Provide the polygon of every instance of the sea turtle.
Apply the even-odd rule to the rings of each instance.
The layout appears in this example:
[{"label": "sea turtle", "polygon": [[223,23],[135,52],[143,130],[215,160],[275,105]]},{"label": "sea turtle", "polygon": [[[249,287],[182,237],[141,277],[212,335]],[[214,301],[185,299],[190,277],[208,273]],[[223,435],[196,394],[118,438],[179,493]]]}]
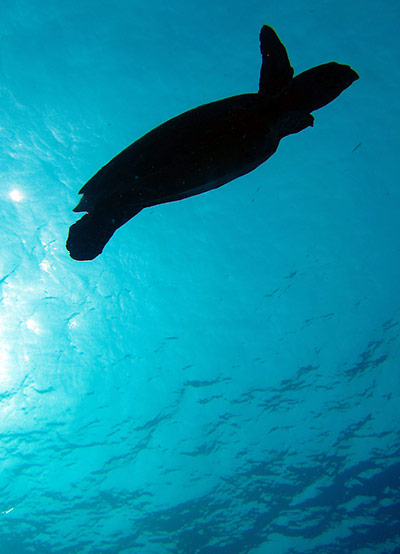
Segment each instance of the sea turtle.
[{"label": "sea turtle", "polygon": [[272,28],[264,24],[260,33],[262,63],[258,93],[242,94],[197,107],[166,122],[148,133],[128,147],[95,174],[79,191],[83,196],[73,212],[88,212],[71,227],[66,245],[72,258],[79,260],[90,260],[99,255],[115,231],[144,208],[159,204],[183,199],[218,187],[253,170],[268,159],[276,150],[282,138],[313,125],[312,111],[319,109],[333,100],[359,77],[349,66],[333,62],[314,67],[293,78],[293,71],[285,48]]}]

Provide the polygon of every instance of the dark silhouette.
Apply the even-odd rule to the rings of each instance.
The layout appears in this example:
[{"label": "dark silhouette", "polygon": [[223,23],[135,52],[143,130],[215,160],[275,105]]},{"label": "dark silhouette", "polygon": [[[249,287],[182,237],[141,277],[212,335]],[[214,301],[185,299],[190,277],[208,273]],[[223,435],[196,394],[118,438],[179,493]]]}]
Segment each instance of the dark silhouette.
[{"label": "dark silhouette", "polygon": [[276,150],[282,138],[313,125],[312,112],[331,102],[359,77],[349,66],[332,62],[315,67],[293,78],[293,72],[285,48],[272,28],[264,25],[260,34],[262,62],[258,93],[243,94],[200,106],[170,120],[149,132],[114,158],[83,186],[79,193],[83,195],[74,212],[88,212],[70,228],[66,246],[72,258],[79,260],[90,260],[99,255],[115,231],[144,208],[166,202],[180,200],[219,187],[232,180],[251,171],[268,159]]}]

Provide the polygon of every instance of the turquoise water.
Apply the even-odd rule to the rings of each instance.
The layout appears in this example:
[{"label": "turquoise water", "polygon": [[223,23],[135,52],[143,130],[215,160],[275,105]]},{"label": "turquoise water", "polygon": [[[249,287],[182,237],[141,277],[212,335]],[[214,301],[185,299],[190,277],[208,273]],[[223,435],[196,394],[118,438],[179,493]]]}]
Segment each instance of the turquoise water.
[{"label": "turquoise water", "polygon": [[[399,329],[400,235],[398,164],[400,11],[398,2],[284,1],[274,6],[264,2],[99,2],[60,3],[41,0],[3,0],[0,7],[0,174],[1,181],[0,338],[0,553],[263,554],[397,553],[400,545]],[[361,76],[338,100],[315,113],[315,126],[283,140],[275,156],[254,172],[208,194],[144,210],[116,233],[100,257],[92,262],[73,262],[64,247],[80,187],[103,165],[142,134],[171,117],[200,104],[257,89],[261,60],[257,35],[263,23],[274,26],[286,46],[296,73],[331,60],[350,64]]]}]

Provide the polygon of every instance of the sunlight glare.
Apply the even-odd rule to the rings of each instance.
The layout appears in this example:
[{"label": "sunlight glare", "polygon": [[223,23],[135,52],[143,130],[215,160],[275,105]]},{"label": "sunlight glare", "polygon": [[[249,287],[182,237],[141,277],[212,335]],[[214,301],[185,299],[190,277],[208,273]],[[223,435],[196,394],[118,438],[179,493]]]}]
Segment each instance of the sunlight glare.
[{"label": "sunlight glare", "polygon": [[40,329],[36,321],[32,319],[28,319],[26,322],[26,324],[27,328],[37,334],[41,333],[40,332]]},{"label": "sunlight glare", "polygon": [[12,200],[16,202],[20,202],[24,197],[21,192],[17,189],[13,189],[13,190],[9,192],[9,196]]}]

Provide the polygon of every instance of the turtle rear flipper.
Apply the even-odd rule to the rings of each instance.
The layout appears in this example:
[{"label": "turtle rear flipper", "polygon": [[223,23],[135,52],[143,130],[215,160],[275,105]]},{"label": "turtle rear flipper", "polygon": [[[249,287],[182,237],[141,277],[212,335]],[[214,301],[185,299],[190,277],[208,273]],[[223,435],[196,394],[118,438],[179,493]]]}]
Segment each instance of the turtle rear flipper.
[{"label": "turtle rear flipper", "polygon": [[131,211],[129,216],[118,220],[114,219],[105,212],[99,213],[87,214],[70,227],[66,247],[73,259],[81,261],[91,260],[101,254],[105,246],[117,229],[121,226],[129,219],[141,211],[141,207],[135,211]]}]

